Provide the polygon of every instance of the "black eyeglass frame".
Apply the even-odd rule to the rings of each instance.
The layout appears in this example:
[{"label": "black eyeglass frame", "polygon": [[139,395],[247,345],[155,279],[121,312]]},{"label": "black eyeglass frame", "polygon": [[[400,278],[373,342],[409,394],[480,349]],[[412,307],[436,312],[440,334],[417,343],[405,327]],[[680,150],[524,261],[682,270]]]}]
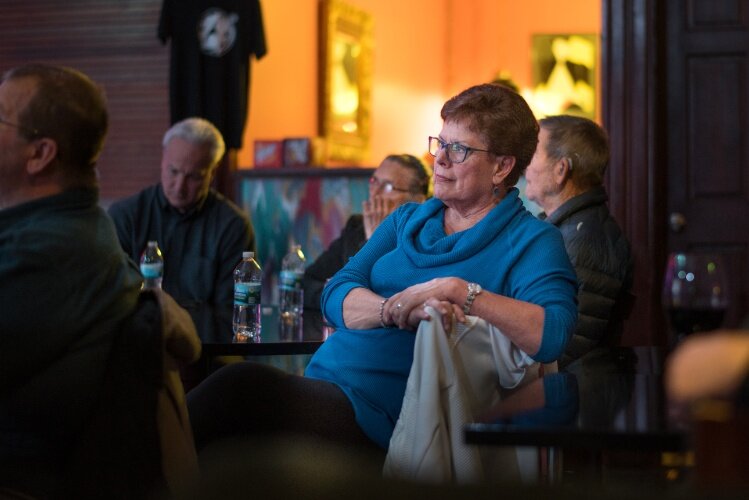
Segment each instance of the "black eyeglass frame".
[{"label": "black eyeglass frame", "polygon": [[[492,153],[492,151],[471,147],[458,143],[448,143],[443,141],[437,137],[429,136],[429,153],[434,157],[436,157],[440,150],[445,149],[448,159],[453,163],[461,163],[465,161],[469,153],[473,151]],[[462,159],[458,160],[452,158],[451,153],[457,153],[461,151],[464,153]],[[435,140],[439,146],[436,151],[432,153],[432,145]]]},{"label": "black eyeglass frame", "polygon": [[0,124],[4,124],[22,131],[31,136],[31,138],[35,138],[40,135],[38,129],[34,128],[29,128],[19,124],[11,122],[0,117]]}]

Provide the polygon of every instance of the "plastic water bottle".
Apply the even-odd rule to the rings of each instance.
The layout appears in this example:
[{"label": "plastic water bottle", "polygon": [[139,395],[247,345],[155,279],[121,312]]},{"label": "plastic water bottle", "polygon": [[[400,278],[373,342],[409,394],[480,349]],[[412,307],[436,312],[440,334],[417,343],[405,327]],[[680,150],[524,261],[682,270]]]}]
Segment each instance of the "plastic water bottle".
[{"label": "plastic water bottle", "polygon": [[163,268],[164,261],[162,253],[158,245],[157,241],[148,241],[147,246],[142,253],[140,261],[140,271],[144,279],[143,289],[147,289],[162,288]]},{"label": "plastic water bottle", "polygon": [[249,342],[256,343],[261,341],[261,281],[262,275],[260,265],[254,260],[254,252],[243,252],[241,261],[234,270],[234,297],[233,320],[234,341],[245,343]]},{"label": "plastic water bottle", "polygon": [[279,299],[280,333],[281,340],[302,340],[303,324],[303,294],[302,281],[304,274],[306,260],[300,245],[292,245],[290,251],[283,259],[279,282]]}]

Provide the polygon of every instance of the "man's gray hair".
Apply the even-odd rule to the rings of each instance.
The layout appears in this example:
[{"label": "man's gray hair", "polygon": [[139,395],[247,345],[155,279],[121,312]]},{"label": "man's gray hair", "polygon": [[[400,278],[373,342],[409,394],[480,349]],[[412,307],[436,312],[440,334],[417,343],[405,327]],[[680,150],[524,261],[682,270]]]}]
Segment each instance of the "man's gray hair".
[{"label": "man's gray hair", "polygon": [[175,124],[165,133],[162,143],[164,147],[174,138],[180,138],[192,144],[201,145],[209,145],[211,152],[211,156],[213,160],[210,166],[212,168],[218,164],[225,152],[225,143],[219,130],[209,121],[202,118],[192,117],[183,120]]},{"label": "man's gray hair", "polygon": [[607,132],[595,122],[586,118],[569,115],[557,115],[547,117],[539,120],[541,128],[547,131],[546,153],[549,159],[556,161],[566,158],[569,163],[572,181],[578,187],[585,190],[602,185],[609,158],[609,149]]}]

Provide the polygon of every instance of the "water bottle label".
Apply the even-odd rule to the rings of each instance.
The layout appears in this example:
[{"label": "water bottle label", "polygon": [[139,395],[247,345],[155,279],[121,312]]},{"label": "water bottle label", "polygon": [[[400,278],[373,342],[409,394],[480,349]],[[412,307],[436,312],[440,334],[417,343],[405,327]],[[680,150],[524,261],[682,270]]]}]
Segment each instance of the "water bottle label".
[{"label": "water bottle label", "polygon": [[155,279],[161,277],[163,273],[163,263],[140,263],[140,271],[142,275],[145,279]]},{"label": "water bottle label", "polygon": [[281,271],[279,283],[282,290],[290,290],[297,289],[301,288],[301,284],[303,276],[303,274],[298,272],[285,270],[286,271]]},{"label": "water bottle label", "polygon": [[235,283],[234,292],[234,305],[244,305],[246,306],[259,304],[261,299],[261,287],[260,283],[248,282],[242,282],[238,283]]}]

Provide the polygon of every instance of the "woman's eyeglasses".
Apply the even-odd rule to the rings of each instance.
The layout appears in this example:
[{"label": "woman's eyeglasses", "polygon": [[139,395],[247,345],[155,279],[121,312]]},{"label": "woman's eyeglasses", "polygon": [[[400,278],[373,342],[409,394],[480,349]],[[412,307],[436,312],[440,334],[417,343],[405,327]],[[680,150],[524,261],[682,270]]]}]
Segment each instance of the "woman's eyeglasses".
[{"label": "woman's eyeglasses", "polygon": [[394,191],[399,192],[411,192],[407,189],[396,188],[391,181],[383,181],[379,179],[374,175],[369,178],[369,182],[370,188],[374,189],[379,190],[384,194],[390,193]]},{"label": "woman's eyeglasses", "polygon": [[444,149],[446,152],[448,160],[453,163],[462,163],[471,151],[491,152],[489,150],[474,148],[457,143],[447,143],[439,139],[440,138],[429,136],[429,151],[432,156],[436,157],[440,150]]}]

